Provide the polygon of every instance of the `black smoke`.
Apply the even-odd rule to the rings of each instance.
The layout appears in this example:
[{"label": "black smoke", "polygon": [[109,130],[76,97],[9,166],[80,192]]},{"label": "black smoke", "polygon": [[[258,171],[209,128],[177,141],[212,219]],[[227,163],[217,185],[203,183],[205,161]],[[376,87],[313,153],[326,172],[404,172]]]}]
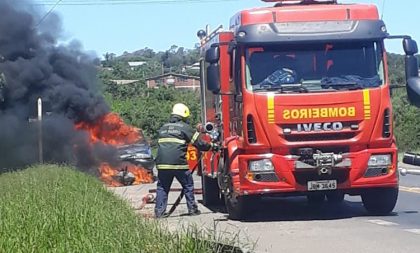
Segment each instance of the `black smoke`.
[{"label": "black smoke", "polygon": [[95,59],[82,51],[80,44],[75,41],[64,46],[58,43],[61,31],[61,23],[59,18],[53,13],[44,19],[31,2],[24,0],[0,0],[0,169],[18,168],[38,162],[38,130],[36,122],[30,122],[32,118],[36,118],[36,106],[38,97],[44,100],[44,107],[48,114],[42,124],[43,133],[44,161],[49,162],[71,163],[83,168],[90,168],[97,165],[99,161],[106,161],[115,156],[115,151],[112,147],[97,145],[93,150],[89,143],[87,133],[75,130],[74,124],[81,121],[92,122],[109,112],[109,108],[100,93],[98,83]]}]

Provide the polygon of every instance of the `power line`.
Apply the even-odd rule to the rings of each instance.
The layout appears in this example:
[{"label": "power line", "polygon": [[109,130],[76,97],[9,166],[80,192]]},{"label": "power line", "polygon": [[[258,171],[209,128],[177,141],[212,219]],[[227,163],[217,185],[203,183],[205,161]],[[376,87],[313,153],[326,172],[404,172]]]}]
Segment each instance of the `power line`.
[{"label": "power line", "polygon": [[[186,3],[190,4],[192,3],[196,4],[205,3],[209,3],[226,2],[228,1],[232,2],[241,0],[153,0],[103,0],[99,1],[89,0],[72,0],[66,1],[60,0],[61,4],[59,5],[65,6],[63,5],[72,6],[86,6],[91,5],[89,6],[112,5],[142,5],[165,4],[181,4]],[[37,1],[31,4],[34,5],[42,5],[47,6],[56,5],[53,1],[44,0],[42,1]]]},{"label": "power line", "polygon": [[381,19],[382,21],[383,19],[385,8],[386,0],[383,0],[382,8]]},{"label": "power line", "polygon": [[35,27],[39,27],[40,24],[49,16],[60,3],[61,2],[64,0],[57,0],[51,9],[43,16]]},{"label": "power line", "polygon": [[[166,2],[186,2],[184,1],[202,2],[199,0],[67,0],[63,1],[63,4],[70,3],[82,3],[86,2],[99,3],[119,2],[142,2],[147,3],[151,2],[152,3],[165,1]],[[53,3],[56,1],[54,0],[36,0],[33,2],[44,3]],[[210,0],[213,1],[217,1],[215,0]],[[223,0],[218,0],[221,1]]]}]

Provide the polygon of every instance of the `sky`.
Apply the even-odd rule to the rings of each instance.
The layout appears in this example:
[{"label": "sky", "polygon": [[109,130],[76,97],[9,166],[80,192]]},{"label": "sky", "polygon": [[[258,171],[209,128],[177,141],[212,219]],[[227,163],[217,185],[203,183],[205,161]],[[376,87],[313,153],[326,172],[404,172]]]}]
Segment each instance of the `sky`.
[{"label": "sky", "polygon": [[[68,41],[74,39],[79,40],[87,51],[95,51],[97,55],[101,56],[107,52],[119,55],[125,51],[130,52],[147,47],[159,51],[168,50],[172,44],[192,49],[198,41],[196,35],[197,31],[204,28],[207,24],[214,28],[221,24],[227,29],[231,17],[240,10],[270,5],[259,0],[221,0],[214,2],[204,1],[192,3],[186,1],[182,3],[160,4],[90,5],[70,6],[63,3],[76,0],[62,0],[62,4],[57,6],[54,11],[62,18],[63,34],[63,39]],[[389,0],[338,0],[342,3],[356,2],[361,3],[371,3],[377,5],[390,33],[394,35],[407,34],[420,41],[420,30],[417,26],[417,22],[413,22],[416,18],[420,9],[420,0],[407,0],[403,1]],[[386,42],[387,50],[391,52],[402,53],[402,45],[400,40],[392,42]],[[55,2],[52,0],[33,0],[37,2]],[[88,0],[92,2],[105,2],[110,0]],[[53,7],[49,5],[44,7],[45,12]]]}]

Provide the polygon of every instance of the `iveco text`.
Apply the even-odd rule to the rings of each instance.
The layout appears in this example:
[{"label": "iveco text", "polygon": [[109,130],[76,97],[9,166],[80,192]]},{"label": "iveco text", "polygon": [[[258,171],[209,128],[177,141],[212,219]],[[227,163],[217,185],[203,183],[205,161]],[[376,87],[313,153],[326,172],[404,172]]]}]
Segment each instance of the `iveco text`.
[{"label": "iveco text", "polygon": [[335,122],[331,123],[330,122],[326,123],[315,123],[301,124],[297,124],[297,131],[300,132],[307,132],[316,131],[314,132],[323,131],[339,131],[343,129],[343,123],[339,122]]}]

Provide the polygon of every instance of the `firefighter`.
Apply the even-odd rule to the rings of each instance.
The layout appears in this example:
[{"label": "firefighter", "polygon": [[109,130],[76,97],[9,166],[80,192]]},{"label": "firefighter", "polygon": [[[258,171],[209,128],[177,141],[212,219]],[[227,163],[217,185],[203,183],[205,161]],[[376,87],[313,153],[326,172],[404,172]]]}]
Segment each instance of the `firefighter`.
[{"label": "firefighter", "polygon": [[156,164],[158,171],[158,178],[156,199],[155,214],[156,218],[161,218],[166,216],[165,212],[168,200],[168,196],[174,177],[177,179],[182,186],[187,203],[188,211],[188,215],[198,215],[201,213],[198,209],[194,196],[194,188],[192,174],[187,163],[186,156],[189,143],[193,144],[199,151],[208,151],[212,149],[218,150],[217,144],[204,142],[200,138],[200,131],[202,126],[198,124],[196,132],[188,123],[190,115],[190,111],[188,107],[182,103],[174,104],[169,123],[164,124],[159,131],[158,148],[158,152],[156,160]]}]

